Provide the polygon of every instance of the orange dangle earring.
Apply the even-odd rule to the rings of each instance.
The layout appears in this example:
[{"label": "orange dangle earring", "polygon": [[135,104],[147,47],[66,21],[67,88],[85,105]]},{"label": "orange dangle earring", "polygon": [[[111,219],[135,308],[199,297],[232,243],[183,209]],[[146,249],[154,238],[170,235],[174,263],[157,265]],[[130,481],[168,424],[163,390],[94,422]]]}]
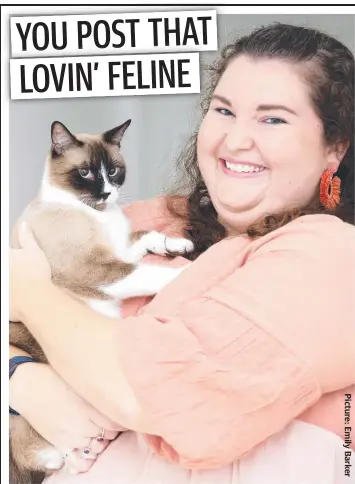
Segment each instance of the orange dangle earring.
[{"label": "orange dangle earring", "polygon": [[338,168],[336,164],[331,164],[328,168],[323,174],[321,178],[320,185],[320,201],[323,206],[327,209],[331,210],[335,210],[340,203],[341,183],[340,178],[332,176],[335,174]]}]

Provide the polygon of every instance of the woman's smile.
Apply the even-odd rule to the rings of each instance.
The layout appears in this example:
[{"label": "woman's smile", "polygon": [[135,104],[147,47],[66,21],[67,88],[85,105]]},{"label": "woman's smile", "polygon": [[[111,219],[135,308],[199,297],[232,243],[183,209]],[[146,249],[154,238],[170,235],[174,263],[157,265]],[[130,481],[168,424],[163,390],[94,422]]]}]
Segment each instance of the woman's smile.
[{"label": "woman's smile", "polygon": [[265,175],[269,171],[267,167],[246,161],[237,161],[230,159],[219,158],[218,163],[222,170],[226,175],[230,177],[245,178],[258,178]]}]

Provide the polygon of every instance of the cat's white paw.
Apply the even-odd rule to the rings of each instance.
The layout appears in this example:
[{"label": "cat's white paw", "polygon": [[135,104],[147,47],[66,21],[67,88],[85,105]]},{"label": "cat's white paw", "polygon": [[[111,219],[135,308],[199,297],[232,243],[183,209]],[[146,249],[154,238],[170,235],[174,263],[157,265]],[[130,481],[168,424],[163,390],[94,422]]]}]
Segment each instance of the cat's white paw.
[{"label": "cat's white paw", "polygon": [[38,459],[41,465],[45,468],[49,470],[58,470],[63,466],[64,462],[64,456],[57,449],[50,445],[49,447],[39,450],[36,453]]},{"label": "cat's white paw", "polygon": [[[191,252],[194,248],[194,243],[185,238],[169,237],[157,231],[151,231],[143,236],[143,237],[132,246],[131,251],[134,255],[133,259],[138,260],[146,255],[147,251],[161,255],[166,255],[169,253],[183,254],[187,252]],[[126,263],[128,260],[124,259]]]},{"label": "cat's white paw", "polygon": [[193,242],[187,239],[183,238],[175,238],[167,237],[165,243],[166,248],[169,252],[173,252],[181,254],[183,254],[187,252],[191,252],[194,250],[194,246]]}]

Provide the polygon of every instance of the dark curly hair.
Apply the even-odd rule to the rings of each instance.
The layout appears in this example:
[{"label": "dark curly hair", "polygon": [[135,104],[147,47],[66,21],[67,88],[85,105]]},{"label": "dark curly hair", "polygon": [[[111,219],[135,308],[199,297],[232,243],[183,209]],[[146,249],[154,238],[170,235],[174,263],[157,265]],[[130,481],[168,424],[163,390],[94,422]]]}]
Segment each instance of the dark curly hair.
[{"label": "dark curly hair", "polygon": [[[224,48],[218,61],[210,67],[210,81],[201,105],[203,118],[208,109],[211,97],[222,75],[231,61],[239,55],[244,54],[256,58],[269,58],[284,59],[290,62],[305,64],[304,76],[311,90],[311,98],[315,109],[323,124],[324,138],[328,145],[335,145],[339,143],[348,143],[348,148],[336,174],[341,180],[341,202],[335,211],[331,212],[346,222],[354,224],[354,57],[350,50],[336,39],[314,29],[278,23],[259,28]],[[192,261],[212,245],[226,236],[226,229],[218,220],[218,216],[209,196],[197,163],[197,129],[190,139],[177,161],[177,169],[180,179],[173,195],[167,197],[168,208],[171,214],[182,219],[185,227],[185,236],[195,243],[195,251],[188,256]],[[294,210],[264,216],[248,227],[247,234],[252,238],[264,235],[284,225],[290,221],[302,215],[320,213],[330,213],[316,199],[307,206]]]}]

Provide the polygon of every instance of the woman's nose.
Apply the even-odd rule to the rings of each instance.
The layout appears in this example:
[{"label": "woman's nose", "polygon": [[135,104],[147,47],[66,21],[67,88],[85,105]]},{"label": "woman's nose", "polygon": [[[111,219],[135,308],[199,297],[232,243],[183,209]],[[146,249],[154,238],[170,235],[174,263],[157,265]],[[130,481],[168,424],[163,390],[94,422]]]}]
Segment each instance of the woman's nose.
[{"label": "woman's nose", "polygon": [[224,141],[227,149],[231,152],[235,152],[241,150],[248,150],[252,148],[254,144],[253,138],[251,134],[250,127],[245,123],[235,121],[229,128],[226,134]]}]

